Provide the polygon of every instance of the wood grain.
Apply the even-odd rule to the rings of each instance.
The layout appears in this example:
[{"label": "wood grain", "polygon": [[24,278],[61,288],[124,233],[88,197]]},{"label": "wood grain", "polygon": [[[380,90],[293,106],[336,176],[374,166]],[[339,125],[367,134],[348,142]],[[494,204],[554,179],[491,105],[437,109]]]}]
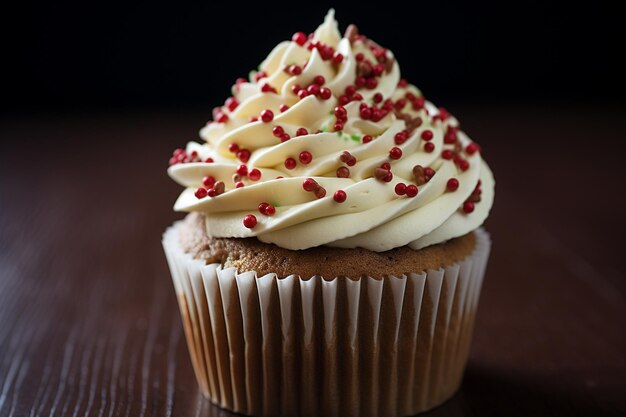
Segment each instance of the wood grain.
[{"label": "wood grain", "polygon": [[[230,416],[204,400],[195,384],[174,294],[159,238],[167,225],[180,216],[170,210],[180,189],[164,174],[170,150],[196,137],[204,116],[199,112],[154,113],[32,117],[0,121],[1,148],[0,153],[0,416]],[[462,105],[456,110],[469,133],[480,142],[497,179],[496,206],[486,226],[493,236],[494,247],[481,300],[470,361],[461,391],[450,401],[427,416],[620,415],[626,413],[626,257],[626,200],[623,194],[625,175],[618,171],[624,157],[626,132],[615,110],[565,109],[480,109]]]}]

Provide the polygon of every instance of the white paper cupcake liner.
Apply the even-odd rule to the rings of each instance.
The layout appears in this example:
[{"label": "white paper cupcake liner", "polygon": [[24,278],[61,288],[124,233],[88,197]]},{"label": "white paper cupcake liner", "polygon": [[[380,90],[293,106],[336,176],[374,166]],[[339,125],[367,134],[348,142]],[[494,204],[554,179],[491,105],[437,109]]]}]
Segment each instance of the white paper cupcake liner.
[{"label": "white paper cupcake liner", "polygon": [[381,279],[363,277],[359,279],[310,277],[306,279],[293,275],[281,278],[272,273],[258,278],[255,272],[236,273],[234,268],[222,269],[219,264],[205,264],[180,249],[176,224],[164,232],[163,243],[178,299],[193,367],[202,392],[208,399],[222,407],[246,415],[263,416],[408,416],[433,408],[452,396],[460,384],[469,351],[472,331],[480,290],[490,250],[490,238],[483,229],[475,230],[476,245],[472,254],[462,261],[441,269]]}]

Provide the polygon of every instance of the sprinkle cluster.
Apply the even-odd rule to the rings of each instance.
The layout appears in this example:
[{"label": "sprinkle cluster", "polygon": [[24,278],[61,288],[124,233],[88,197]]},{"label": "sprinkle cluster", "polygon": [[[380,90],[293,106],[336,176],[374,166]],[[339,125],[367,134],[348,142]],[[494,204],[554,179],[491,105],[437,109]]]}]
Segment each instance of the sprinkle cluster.
[{"label": "sprinkle cluster", "polygon": [[[426,104],[425,97],[409,85],[406,79],[399,80],[394,97],[385,97],[379,91],[372,95],[366,90],[374,90],[379,86],[381,77],[391,72],[394,65],[394,58],[387,50],[359,33],[355,25],[350,25],[344,35],[353,46],[360,41],[372,55],[357,52],[354,57],[357,63],[353,83],[338,91],[331,91],[324,76],[316,75],[308,85],[292,84],[290,92],[300,100],[312,96],[321,101],[336,99],[337,104],[332,111],[332,120],[325,130],[337,132],[341,136],[349,117],[346,107],[350,102],[358,102],[358,123],[368,122],[377,123],[389,116],[404,121],[405,128],[394,135],[393,144],[380,164],[371,169],[371,176],[382,183],[391,185],[397,198],[415,198],[419,193],[419,189],[429,183],[435,175],[439,166],[436,162],[432,167],[416,165],[412,168],[413,178],[407,182],[393,182],[392,164],[405,158],[408,152],[405,143],[410,140],[419,140],[418,151],[429,153],[437,152],[442,161],[452,161],[461,173],[470,169],[469,157],[480,151],[480,147],[473,142],[463,146],[459,136],[459,127],[455,123],[447,123],[452,116],[445,108],[439,108],[434,114]],[[253,152],[233,142],[228,145],[228,150],[239,163],[233,170],[231,191],[261,180],[263,172],[247,165]],[[278,144],[303,136],[320,133],[322,130],[311,131],[305,126],[297,127],[276,123],[274,110],[266,109],[250,117],[247,122],[268,125]],[[297,32],[292,37],[292,41],[299,47],[317,51],[322,59],[338,71],[346,58],[331,46],[315,40],[314,35]],[[229,124],[230,116],[240,105],[237,94],[247,79],[238,78],[233,88],[234,96],[228,97],[222,106],[215,107],[212,112],[213,121],[208,123]],[[197,199],[214,198],[227,191],[226,183],[207,174],[194,194]],[[277,214],[276,205],[263,201],[258,204],[259,219],[251,212],[242,219],[243,226],[250,229],[257,227],[260,222]],[[281,165],[287,170],[295,170],[299,165],[306,166],[316,160],[312,150],[302,149],[284,158]],[[211,163],[215,160],[210,155],[203,159],[196,150],[189,152],[184,149],[175,149],[169,161],[170,165],[185,163]],[[352,174],[351,169],[359,162],[351,151],[345,150],[338,155],[338,166],[335,171],[336,178],[349,178]],[[259,71],[250,76],[262,94],[278,94],[277,87],[270,85],[266,71]],[[327,198],[327,190],[313,178],[305,178],[302,183],[303,190],[318,199]],[[472,193],[459,209],[466,214],[472,213],[481,199],[481,184],[479,180]],[[300,63],[291,63],[280,69],[288,76],[300,76],[309,62]],[[351,137],[364,146],[378,139],[376,134],[364,134]],[[344,190],[337,190],[332,195],[333,201],[340,204],[349,199],[349,194]],[[452,193],[458,190],[460,185],[458,178],[448,178],[446,182],[446,192]],[[438,149],[441,138],[436,139],[440,126],[444,127],[442,146]],[[278,110],[282,113],[290,109],[287,104],[281,104]],[[421,127],[418,135],[414,132]],[[370,98],[365,101],[364,94]]]}]

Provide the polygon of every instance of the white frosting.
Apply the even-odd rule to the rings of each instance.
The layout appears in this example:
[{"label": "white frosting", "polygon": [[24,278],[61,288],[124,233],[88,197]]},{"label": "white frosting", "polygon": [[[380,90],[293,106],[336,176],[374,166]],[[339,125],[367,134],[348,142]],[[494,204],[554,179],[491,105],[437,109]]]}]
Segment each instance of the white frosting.
[{"label": "white frosting", "polygon": [[[458,122],[452,117],[438,119],[439,110],[428,101],[421,110],[414,110],[409,102],[402,112],[423,121],[402,145],[395,144],[393,136],[407,128],[405,121],[396,117],[393,111],[377,122],[361,119],[358,100],[344,106],[349,116],[341,132],[334,132],[335,115],[333,111],[346,87],[356,83],[358,53],[376,64],[376,58],[366,41],[341,38],[332,9],[312,39],[333,47],[344,58],[339,65],[323,59],[317,49],[310,50],[291,41],[281,42],[259,67],[268,75],[255,82],[253,72],[250,81],[233,87],[233,95],[240,104],[232,111],[222,107],[229,120],[224,123],[211,122],[199,132],[205,143],[188,143],[186,153],[196,152],[202,161],[210,157],[214,162],[178,163],[169,168],[169,175],[186,188],[175,203],[177,211],[197,211],[205,213],[208,234],[217,237],[244,237],[257,236],[260,240],[289,249],[304,249],[320,245],[343,247],[363,247],[378,252],[405,245],[417,249],[463,235],[479,227],[487,216],[493,201],[494,178],[479,153],[459,152],[470,166],[463,172],[454,161],[441,158],[442,150],[453,149],[454,145],[444,144],[444,135],[448,126],[458,127]],[[356,90],[370,106],[376,93],[395,102],[410,93],[420,98],[421,92],[413,86],[399,87],[400,67],[388,50],[386,57],[394,63],[377,79],[378,83],[375,89],[363,88]],[[243,176],[244,187],[236,188],[233,175],[241,163],[228,148],[232,142],[251,152],[247,170],[256,168],[263,174],[257,182]],[[437,173],[426,183],[418,186],[419,191],[416,197],[398,196],[393,189],[397,183],[414,184],[413,167],[417,165],[433,168]],[[318,74],[325,78],[324,86],[332,91],[332,97],[326,100],[312,95],[300,100],[292,91],[292,85],[308,86]],[[194,193],[207,175],[225,183],[226,192],[215,197],[197,198]],[[358,160],[354,166],[349,166],[350,178],[337,178],[336,170],[345,165],[339,158],[343,151],[348,151]],[[461,208],[481,179],[482,195],[473,212],[466,214]],[[302,188],[303,180],[310,177],[326,190],[326,197],[320,198]],[[314,159],[308,164],[298,163],[294,169],[285,169],[284,160],[290,157],[297,160],[301,151],[309,151]],[[386,162],[391,164],[392,181],[384,182],[374,177],[374,170]],[[424,130],[433,131],[434,152],[426,152],[421,135]],[[276,213],[270,217],[259,213],[258,206],[263,201],[275,206]],[[271,133],[274,126],[280,126],[292,139],[282,142]],[[258,224],[250,230],[241,221],[247,214],[255,214]],[[274,119],[267,124],[258,115],[266,109],[273,111]],[[459,129],[458,140],[463,150],[472,141]],[[332,195],[338,190],[344,190],[348,198],[342,203],[335,202]],[[294,63],[302,68],[301,74],[294,76],[283,70]],[[389,150],[396,146],[403,151],[399,160],[389,159]],[[460,184],[456,191],[448,191],[445,186],[450,178],[456,178]],[[268,82],[278,93],[260,91]],[[310,134],[296,137],[296,130],[305,127]],[[375,137],[370,143],[362,143],[361,138],[366,134]],[[280,105],[288,105],[289,109],[281,113]],[[250,117],[259,117],[259,121],[250,122]]]}]

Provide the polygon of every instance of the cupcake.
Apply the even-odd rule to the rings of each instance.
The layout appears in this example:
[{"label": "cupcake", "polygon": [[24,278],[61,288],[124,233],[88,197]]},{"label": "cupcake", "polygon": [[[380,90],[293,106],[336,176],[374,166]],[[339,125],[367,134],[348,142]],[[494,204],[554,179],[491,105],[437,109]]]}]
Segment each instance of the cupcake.
[{"label": "cupcake", "polygon": [[494,179],[477,146],[460,128],[458,120],[447,111],[430,103],[416,87],[401,78],[399,65],[392,52],[363,35],[351,24],[342,37],[332,9],[317,30],[309,35],[299,32],[277,46],[248,79],[238,78],[225,104],[213,110],[213,120],[200,130],[201,143],[192,142],[173,153],[168,174],[185,188],[175,204],[175,210],[190,213],[165,231],[163,242],[179,304],[192,363],[201,391],[210,401],[228,410],[252,416],[408,416],[433,408],[451,397],[459,386],[467,359],[480,290],[490,250],[490,237],[481,227],[493,203]]}]

